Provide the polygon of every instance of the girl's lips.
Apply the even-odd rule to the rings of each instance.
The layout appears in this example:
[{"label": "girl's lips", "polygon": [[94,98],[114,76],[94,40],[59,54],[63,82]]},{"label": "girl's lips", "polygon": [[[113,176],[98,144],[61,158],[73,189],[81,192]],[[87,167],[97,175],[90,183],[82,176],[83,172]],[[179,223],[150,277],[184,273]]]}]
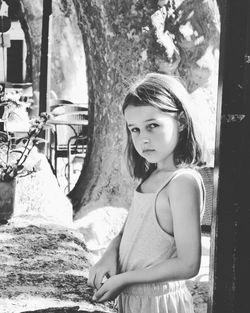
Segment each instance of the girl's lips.
[{"label": "girl's lips", "polygon": [[143,153],[150,153],[156,151],[153,149],[145,149],[144,148]]}]

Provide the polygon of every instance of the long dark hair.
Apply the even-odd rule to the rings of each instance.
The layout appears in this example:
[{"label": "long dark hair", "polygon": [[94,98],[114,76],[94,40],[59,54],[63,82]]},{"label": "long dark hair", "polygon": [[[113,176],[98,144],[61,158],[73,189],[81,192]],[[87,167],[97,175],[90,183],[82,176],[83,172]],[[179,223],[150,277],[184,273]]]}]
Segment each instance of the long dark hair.
[{"label": "long dark hair", "polygon": [[[181,132],[180,130],[178,143],[174,151],[174,161],[176,166],[189,166],[193,167],[202,163],[202,153],[200,143],[198,142],[196,130],[194,128],[194,123],[191,117],[189,105],[190,101],[190,97],[186,89],[178,79],[172,76],[158,73],[148,73],[143,79],[132,85],[124,99],[122,107],[123,114],[128,105],[139,106],[152,106],[159,109],[164,112],[169,112],[176,113],[180,124],[184,125],[184,126]],[[138,154],[133,144],[131,134],[127,126],[126,128],[127,134],[127,142],[125,152],[128,168],[131,176],[135,178],[143,179],[151,174],[156,168],[156,164],[150,163]]]}]

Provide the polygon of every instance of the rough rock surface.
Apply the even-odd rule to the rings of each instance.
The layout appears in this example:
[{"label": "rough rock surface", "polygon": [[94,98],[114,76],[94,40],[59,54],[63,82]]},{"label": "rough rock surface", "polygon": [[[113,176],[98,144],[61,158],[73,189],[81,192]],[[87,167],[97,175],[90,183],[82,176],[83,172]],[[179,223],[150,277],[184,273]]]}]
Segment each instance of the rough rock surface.
[{"label": "rough rock surface", "polygon": [[[82,312],[114,312],[111,304],[100,305],[93,302],[92,299],[93,289],[87,286],[87,274],[91,261],[91,257],[80,233],[76,232],[72,229],[53,224],[43,224],[42,220],[31,221],[27,216],[27,219],[16,219],[8,224],[0,226],[0,313],[18,313],[51,308],[45,312],[74,312],[78,309]],[[65,308],[59,310],[60,306]]]},{"label": "rough rock surface", "polygon": [[8,224],[0,226],[0,313],[15,313],[32,312],[36,310],[40,312],[114,312],[111,304],[100,305],[92,301],[93,289],[87,286],[87,278],[89,266],[93,263],[93,255],[86,247],[84,235],[75,229],[73,223],[73,212],[71,203],[63,193],[58,184],[45,157],[34,150],[29,159],[30,166],[39,161],[39,170],[31,175],[19,179],[16,188],[16,200],[14,213]]}]

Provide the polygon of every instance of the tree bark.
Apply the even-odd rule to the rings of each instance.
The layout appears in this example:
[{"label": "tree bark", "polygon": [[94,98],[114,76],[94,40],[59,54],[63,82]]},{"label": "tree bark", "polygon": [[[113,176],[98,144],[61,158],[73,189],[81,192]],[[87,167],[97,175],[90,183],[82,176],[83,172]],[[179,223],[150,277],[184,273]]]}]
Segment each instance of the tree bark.
[{"label": "tree bark", "polygon": [[[103,206],[129,206],[134,183],[129,177],[123,164],[123,146],[125,139],[124,132],[125,126],[120,108],[122,99],[131,80],[151,71],[159,71],[182,76],[185,80],[187,88],[192,92],[208,84],[213,76],[216,54],[219,44],[219,24],[216,1],[201,2],[197,0],[189,0],[179,1],[180,4],[178,8],[173,7],[169,9],[167,5],[169,1],[159,1],[160,10],[155,0],[141,0],[136,2],[131,0],[123,1],[111,0],[107,1],[85,0],[87,1],[74,0],[80,28],[82,32],[86,57],[89,103],[89,147],[86,159],[79,179],[75,187],[69,195],[73,203],[77,219],[91,210]],[[165,6],[167,14],[163,16],[163,30],[159,23],[151,20],[151,16],[158,11],[160,18]],[[213,108],[216,94],[210,88],[208,93],[212,94]],[[171,43],[172,50],[165,47]]]}]

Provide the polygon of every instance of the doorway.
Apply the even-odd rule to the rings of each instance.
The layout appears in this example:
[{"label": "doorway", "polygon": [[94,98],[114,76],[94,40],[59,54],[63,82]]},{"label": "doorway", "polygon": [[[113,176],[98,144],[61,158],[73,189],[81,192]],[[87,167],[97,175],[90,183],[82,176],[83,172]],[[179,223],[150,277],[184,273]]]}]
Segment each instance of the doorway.
[{"label": "doorway", "polygon": [[23,40],[11,40],[11,45],[7,50],[7,81],[9,82],[16,83],[20,82],[19,83],[23,81]]}]

